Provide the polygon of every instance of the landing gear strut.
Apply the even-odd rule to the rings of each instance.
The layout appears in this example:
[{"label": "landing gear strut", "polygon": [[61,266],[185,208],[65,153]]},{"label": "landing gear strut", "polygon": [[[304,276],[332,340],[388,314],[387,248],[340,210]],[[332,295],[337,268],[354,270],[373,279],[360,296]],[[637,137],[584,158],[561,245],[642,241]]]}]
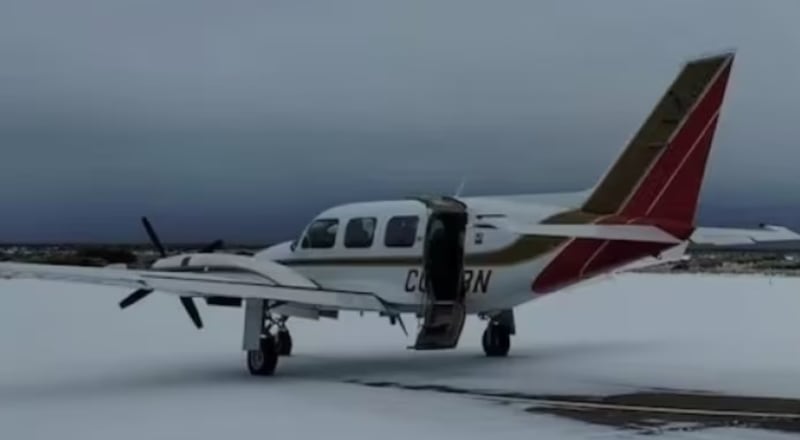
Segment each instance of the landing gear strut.
[{"label": "landing gear strut", "polygon": [[510,349],[511,343],[510,337],[515,333],[515,328],[513,315],[513,311],[507,310],[490,317],[488,325],[482,336],[482,347],[487,357],[506,357]]},{"label": "landing gear strut", "polygon": [[292,348],[292,339],[286,324],[288,317],[284,316],[276,316],[270,313],[271,306],[261,299],[254,299],[246,301],[245,308],[243,347],[247,353],[247,366],[251,374],[261,376],[268,376],[273,375],[278,362],[279,356],[287,356],[291,354]]}]

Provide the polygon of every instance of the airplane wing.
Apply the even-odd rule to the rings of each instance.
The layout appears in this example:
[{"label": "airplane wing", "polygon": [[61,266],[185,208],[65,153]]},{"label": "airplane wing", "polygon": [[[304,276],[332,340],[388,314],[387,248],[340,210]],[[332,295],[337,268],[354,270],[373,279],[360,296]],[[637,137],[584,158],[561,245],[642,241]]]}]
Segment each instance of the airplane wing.
[{"label": "airplane wing", "polygon": [[720,228],[714,227],[698,227],[690,238],[691,243],[718,245],[739,245],[769,242],[787,241],[800,240],[800,235],[785,227],[770,225],[762,225],[760,228],[754,229]]},{"label": "airplane wing", "polygon": [[[214,297],[270,300],[283,304],[351,310],[378,311],[387,312],[387,304],[372,292],[337,290],[323,288],[289,268],[271,261],[255,261],[252,257],[224,254],[191,254],[159,260],[161,269],[135,270],[112,268],[13,263],[0,262],[0,277],[8,279],[36,279],[72,282],[133,288],[143,296],[153,291],[157,291],[182,297]],[[180,263],[170,264],[179,259]]]}]

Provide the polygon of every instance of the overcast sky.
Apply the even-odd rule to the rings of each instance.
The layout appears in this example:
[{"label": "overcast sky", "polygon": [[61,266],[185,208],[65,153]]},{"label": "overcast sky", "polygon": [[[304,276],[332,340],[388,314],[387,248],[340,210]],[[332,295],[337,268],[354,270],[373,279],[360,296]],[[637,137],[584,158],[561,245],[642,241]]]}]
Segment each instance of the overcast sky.
[{"label": "overcast sky", "polygon": [[799,199],[797,124],[800,116],[800,1],[671,0],[658,2],[635,0],[259,0],[5,0],[0,15],[0,202],[0,240],[136,240],[144,238],[136,219],[149,214],[167,241],[223,237],[231,240],[268,241],[293,235],[317,210],[334,203],[428,192],[452,192],[466,176],[466,194],[579,190],[594,183],[645,117],[686,58],[732,48],[737,56],[703,192],[704,213],[717,206],[726,221],[792,216]]}]

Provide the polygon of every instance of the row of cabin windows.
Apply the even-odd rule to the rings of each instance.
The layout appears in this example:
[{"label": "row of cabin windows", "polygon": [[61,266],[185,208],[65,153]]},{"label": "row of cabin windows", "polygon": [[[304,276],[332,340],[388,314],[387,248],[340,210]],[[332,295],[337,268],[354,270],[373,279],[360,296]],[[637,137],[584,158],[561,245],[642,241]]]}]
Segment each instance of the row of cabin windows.
[{"label": "row of cabin windows", "polygon": [[[388,219],[384,236],[384,246],[389,247],[412,247],[415,243],[419,220],[418,216],[398,216]],[[344,235],[344,247],[349,248],[368,248],[372,246],[377,225],[377,219],[373,217],[352,218],[347,222]],[[331,248],[335,245],[339,224],[339,219],[317,219],[309,226],[301,243],[301,248]]]}]

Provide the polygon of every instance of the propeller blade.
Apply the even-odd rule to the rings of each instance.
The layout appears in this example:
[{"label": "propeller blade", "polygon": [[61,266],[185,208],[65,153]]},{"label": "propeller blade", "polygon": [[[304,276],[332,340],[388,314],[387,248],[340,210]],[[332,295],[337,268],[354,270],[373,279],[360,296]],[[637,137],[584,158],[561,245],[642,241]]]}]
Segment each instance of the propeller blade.
[{"label": "propeller blade", "polygon": [[190,317],[195,326],[199,329],[203,328],[203,324],[199,314],[199,312],[192,298],[193,297],[189,297],[181,296],[180,300],[187,313]]},{"label": "propeller blade", "polygon": [[154,246],[158,251],[162,258],[166,256],[166,252],[159,238],[147,217],[142,216],[141,220],[146,231],[151,241]]},{"label": "propeller blade", "polygon": [[149,294],[154,290],[151,289],[141,288],[136,290],[122,300],[121,300],[119,304],[120,308],[124,309],[137,302]]},{"label": "propeller blade", "polygon": [[223,241],[218,239],[199,250],[198,253],[212,253],[218,249],[222,248],[224,246],[224,242]]}]

